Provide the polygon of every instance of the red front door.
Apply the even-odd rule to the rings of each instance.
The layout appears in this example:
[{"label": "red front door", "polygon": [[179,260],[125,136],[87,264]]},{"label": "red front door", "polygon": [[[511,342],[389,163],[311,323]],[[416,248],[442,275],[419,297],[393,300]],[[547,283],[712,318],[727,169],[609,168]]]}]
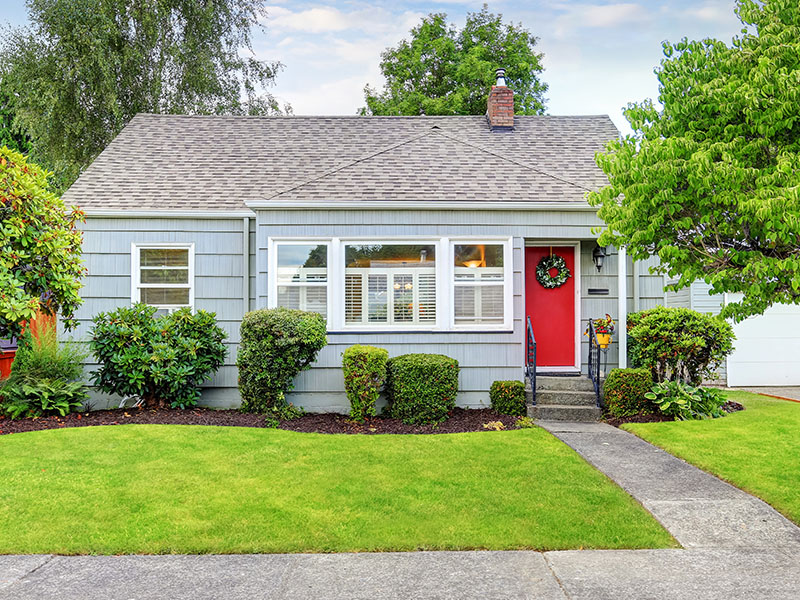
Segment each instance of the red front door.
[{"label": "red front door", "polygon": [[[575,366],[575,339],[576,335],[575,304],[575,247],[547,246],[545,247],[525,247],[526,316],[530,317],[537,345],[537,367],[554,367]],[[562,256],[571,275],[564,284],[556,288],[545,288],[536,278],[536,268],[542,258],[552,254]]]}]

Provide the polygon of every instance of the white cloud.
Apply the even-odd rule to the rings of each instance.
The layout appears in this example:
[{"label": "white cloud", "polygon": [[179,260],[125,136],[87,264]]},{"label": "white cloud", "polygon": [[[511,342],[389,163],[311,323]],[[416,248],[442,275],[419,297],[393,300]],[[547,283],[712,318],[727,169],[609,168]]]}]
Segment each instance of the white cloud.
[{"label": "white cloud", "polygon": [[635,3],[593,4],[570,3],[554,4],[553,9],[561,13],[556,20],[554,34],[556,38],[564,38],[574,34],[583,29],[613,29],[625,26],[641,25],[652,20],[652,13],[639,4]]},{"label": "white cloud", "polygon": [[320,83],[315,88],[307,87],[283,90],[281,96],[290,102],[296,115],[355,115],[357,107],[364,106],[363,87],[368,82],[374,84],[380,80],[380,73],[366,73],[326,82]]},{"label": "white cloud", "polygon": [[686,16],[714,23],[726,22],[735,19],[730,0],[723,0],[715,2],[707,2],[700,6],[688,8],[684,13]]},{"label": "white cloud", "polygon": [[295,12],[280,6],[268,6],[268,26],[273,29],[314,33],[341,31],[348,29],[350,25],[345,15],[336,8],[328,7],[316,7],[311,9]]},{"label": "white cloud", "polygon": [[268,17],[266,24],[269,29],[278,32],[285,32],[289,31],[313,34],[349,31],[359,31],[371,35],[378,35],[395,32],[400,26],[406,32],[421,19],[424,13],[407,10],[398,15],[380,7],[370,6],[345,12],[333,6],[317,6],[309,9],[294,11],[282,6],[267,6]]},{"label": "white cloud", "polygon": [[641,5],[633,3],[618,3],[620,4],[600,5],[588,5],[578,9],[582,24],[585,27],[605,28],[612,27],[618,27],[624,25],[644,22],[650,20],[650,15]]}]

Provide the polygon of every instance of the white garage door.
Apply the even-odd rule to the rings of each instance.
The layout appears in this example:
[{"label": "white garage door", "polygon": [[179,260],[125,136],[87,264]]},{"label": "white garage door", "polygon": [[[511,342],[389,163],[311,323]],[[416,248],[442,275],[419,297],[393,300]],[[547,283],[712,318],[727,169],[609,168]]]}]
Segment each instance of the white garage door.
[{"label": "white garage door", "polygon": [[800,305],[776,305],[767,310],[763,315],[750,318],[734,326],[736,337],[734,352],[727,359],[728,386],[771,386],[800,385]]}]

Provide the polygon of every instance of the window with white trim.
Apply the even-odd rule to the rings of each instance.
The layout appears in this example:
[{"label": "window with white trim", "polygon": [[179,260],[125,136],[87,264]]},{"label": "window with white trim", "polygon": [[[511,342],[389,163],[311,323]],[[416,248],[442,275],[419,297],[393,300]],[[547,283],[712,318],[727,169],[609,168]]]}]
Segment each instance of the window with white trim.
[{"label": "window with white trim", "polygon": [[436,324],[436,246],[431,244],[374,243],[376,244],[344,244],[344,305],[345,325],[388,325],[402,327]]},{"label": "window with white trim", "polygon": [[192,307],[194,303],[194,251],[193,244],[134,244],[132,254],[132,301],[155,306],[167,312],[186,306]]},{"label": "window with white trim", "polygon": [[453,243],[453,285],[454,321],[455,325],[496,325],[503,324],[505,320],[505,291],[504,244],[479,244]]},{"label": "window with white trim", "polygon": [[331,238],[327,239],[270,239],[268,247],[269,266],[268,305],[315,311],[326,316],[330,331],[378,330],[508,330],[512,328],[511,249],[510,238],[461,239],[439,238],[387,239],[375,240]]},{"label": "window with white trim", "polygon": [[328,245],[323,243],[287,243],[275,243],[276,261],[277,306],[315,312],[327,317],[328,271]]}]

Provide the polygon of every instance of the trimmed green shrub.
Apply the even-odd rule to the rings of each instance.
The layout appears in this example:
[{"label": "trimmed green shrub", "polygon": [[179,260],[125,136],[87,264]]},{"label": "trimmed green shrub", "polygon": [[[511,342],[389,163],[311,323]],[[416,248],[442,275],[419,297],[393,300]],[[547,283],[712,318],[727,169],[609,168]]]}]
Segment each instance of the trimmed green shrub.
[{"label": "trimmed green shrub", "polygon": [[387,390],[390,402],[389,414],[407,424],[429,424],[444,421],[455,406],[458,383],[459,366],[456,360],[443,355],[431,354],[407,354],[389,359],[387,366]]},{"label": "trimmed green shrub", "polygon": [[675,420],[688,420],[725,417],[722,407],[726,400],[720,389],[697,387],[677,381],[668,381],[655,384],[645,396],[656,405],[663,414],[674,417]]},{"label": "trimmed green shrub", "polygon": [[94,318],[90,346],[101,367],[92,374],[93,381],[100,390],[127,398],[131,397],[142,400],[146,406],[171,406],[177,409],[195,406],[201,395],[200,385],[222,366],[226,354],[225,333],[216,323],[215,314],[200,310],[195,313],[188,307],[156,318],[157,307],[136,303],[133,307],[123,307],[108,313],[100,313]]},{"label": "trimmed green shrub", "polygon": [[628,315],[628,352],[633,366],[650,369],[654,382],[676,380],[697,385],[705,378],[712,376],[715,368],[733,349],[734,334],[731,325],[720,317],[682,308],[669,308],[660,306],[655,308]]},{"label": "trimmed green shrub", "polygon": [[21,338],[10,376],[0,389],[0,411],[13,419],[54,415],[64,416],[82,408],[84,401],[88,398],[87,387],[83,380],[83,361],[87,355],[75,342],[59,343],[55,323],[46,321],[34,337],[27,331]]},{"label": "trimmed green shrub", "polygon": [[490,392],[490,400],[492,409],[501,414],[505,414],[513,416],[525,416],[527,411],[525,395],[525,386],[524,382],[518,381],[496,381],[491,385]]},{"label": "trimmed green shrub", "polygon": [[346,391],[351,406],[350,417],[357,421],[362,421],[366,418],[375,416],[376,412],[375,406],[386,379],[386,366],[388,359],[388,351],[382,348],[364,345],[355,345],[346,349],[343,355],[342,366]]},{"label": "trimmed green shrub", "polygon": [[308,369],[326,343],[326,321],[319,313],[283,308],[253,310],[244,316],[241,326],[241,339],[237,360],[239,372],[239,387],[242,399],[242,410],[246,412],[263,413],[271,412],[281,418],[290,418],[297,413],[286,402],[284,394],[293,388],[293,378],[302,371]]},{"label": "trimmed green shrub", "polygon": [[645,413],[653,413],[658,411],[657,407],[647,399],[645,395],[650,392],[653,385],[653,381],[649,369],[633,368],[624,369],[616,368],[610,372],[604,383],[604,403],[607,412],[615,417],[625,417]]}]

